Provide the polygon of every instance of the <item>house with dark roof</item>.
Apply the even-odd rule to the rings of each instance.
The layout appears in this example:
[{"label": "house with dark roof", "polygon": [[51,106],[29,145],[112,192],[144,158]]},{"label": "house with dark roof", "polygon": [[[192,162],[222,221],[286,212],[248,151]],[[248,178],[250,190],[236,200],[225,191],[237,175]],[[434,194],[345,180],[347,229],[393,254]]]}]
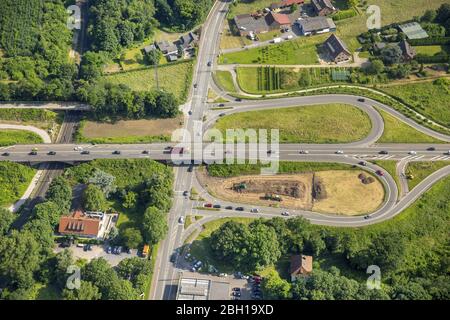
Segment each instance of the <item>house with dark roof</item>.
[{"label": "house with dark roof", "polygon": [[153,44],[146,46],[141,50],[145,53],[143,54],[147,54],[155,50],[156,50],[156,46]]},{"label": "house with dark roof", "polygon": [[279,29],[284,27],[288,27],[291,25],[291,21],[288,15],[280,13],[278,13],[270,12],[270,13],[266,15],[265,19],[266,19],[267,24],[271,30],[274,30]]},{"label": "house with dark roof", "polygon": [[178,54],[178,48],[175,43],[171,43],[165,40],[161,41],[156,43],[156,47],[165,55],[169,55]]},{"label": "house with dark roof", "polygon": [[330,59],[336,63],[340,63],[348,61],[351,59],[351,53],[347,48],[344,42],[334,34],[333,34],[325,41],[324,46],[324,48],[327,53],[330,57]]},{"label": "house with dark roof", "polygon": [[413,59],[416,55],[416,51],[406,40],[402,40],[398,45],[402,51],[404,61],[409,61]]},{"label": "house with dark roof", "polygon": [[58,230],[59,234],[64,235],[73,235],[88,238],[103,239],[111,226],[112,221],[111,216],[100,212],[88,212],[76,211],[69,215],[64,215],[60,217],[59,225]]},{"label": "house with dark roof", "polygon": [[308,276],[312,272],[313,268],[313,260],[312,256],[302,255],[292,255],[290,261],[290,270],[291,280],[292,282],[296,280],[300,277]]},{"label": "house with dark roof", "polygon": [[183,50],[187,50],[191,49],[196,45],[198,41],[198,37],[195,33],[191,32],[180,37],[177,44],[182,47]]},{"label": "house with dark roof", "polygon": [[317,17],[313,17],[301,18],[296,21],[301,33],[306,36],[311,35],[324,33],[328,32],[332,32],[336,31],[336,26],[331,18],[319,16]]},{"label": "house with dark roof", "polygon": [[319,16],[326,16],[331,14],[337,11],[335,7],[333,5],[330,0],[312,0],[311,3],[315,13]]},{"label": "house with dark roof", "polygon": [[249,14],[240,14],[242,15],[237,15],[232,19],[235,25],[240,36],[247,36],[252,32],[255,34],[264,33],[269,31],[269,26],[268,26],[264,17],[255,17]]}]

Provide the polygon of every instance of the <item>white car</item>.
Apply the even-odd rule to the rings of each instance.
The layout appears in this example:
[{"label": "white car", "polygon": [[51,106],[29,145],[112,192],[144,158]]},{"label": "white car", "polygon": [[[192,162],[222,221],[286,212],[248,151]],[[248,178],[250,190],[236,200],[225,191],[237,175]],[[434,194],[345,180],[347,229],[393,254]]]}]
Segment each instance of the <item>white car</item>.
[{"label": "white car", "polygon": [[181,225],[182,224],[184,223],[184,218],[185,217],[181,216],[178,221]]},{"label": "white car", "polygon": [[449,150],[445,153],[448,155],[450,155],[450,150]]},{"label": "white car", "polygon": [[305,150],[301,150],[300,149],[299,154],[309,154],[309,151]]},{"label": "white car", "polygon": [[411,155],[415,155],[418,153],[415,151],[409,151],[408,154]]},{"label": "white car", "polygon": [[280,214],[283,216],[288,216],[291,214],[287,211],[283,212]]},{"label": "white car", "polygon": [[342,154],[345,153],[341,150],[338,150],[334,153],[338,154]]},{"label": "white car", "polygon": [[251,209],[251,212],[254,213],[258,213],[259,211],[259,209],[255,208]]}]

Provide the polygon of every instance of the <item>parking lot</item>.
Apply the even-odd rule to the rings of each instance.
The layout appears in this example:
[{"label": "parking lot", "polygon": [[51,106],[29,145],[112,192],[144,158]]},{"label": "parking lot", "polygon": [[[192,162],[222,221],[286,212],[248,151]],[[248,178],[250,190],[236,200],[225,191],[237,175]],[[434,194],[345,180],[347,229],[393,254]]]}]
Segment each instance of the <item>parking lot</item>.
[{"label": "parking lot", "polygon": [[[137,257],[137,250],[132,250],[131,253],[123,252],[119,254],[107,253],[107,247],[109,246],[93,245],[91,246],[91,250],[87,250],[83,247],[79,247],[75,245],[73,245],[67,249],[71,251],[75,259],[84,259],[89,261],[95,258],[99,258],[101,257],[108,261],[111,266],[115,266],[119,264],[122,260],[126,258]],[[66,248],[59,247],[59,246],[55,250],[55,254],[62,251]]]}]

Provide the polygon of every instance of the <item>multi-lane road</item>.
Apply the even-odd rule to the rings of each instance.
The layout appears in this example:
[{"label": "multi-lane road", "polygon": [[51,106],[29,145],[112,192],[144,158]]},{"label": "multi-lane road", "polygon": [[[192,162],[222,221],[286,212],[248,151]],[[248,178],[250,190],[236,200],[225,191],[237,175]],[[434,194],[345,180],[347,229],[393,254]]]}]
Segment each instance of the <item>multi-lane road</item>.
[{"label": "multi-lane road", "polygon": [[[337,162],[357,165],[363,160],[387,159],[401,161],[402,165],[410,161],[424,161],[449,160],[450,137],[422,126],[386,105],[369,99],[348,95],[329,95],[261,100],[248,100],[226,104],[229,109],[216,110],[206,103],[209,87],[215,88],[212,76],[218,52],[220,31],[228,9],[229,1],[217,1],[213,7],[202,28],[196,67],[193,76],[194,87],[191,93],[189,102],[185,106],[185,133],[181,138],[181,142],[189,146],[189,152],[185,154],[185,161],[190,164],[190,159],[203,160],[205,146],[211,150],[208,144],[197,141],[191,144],[190,137],[201,139],[206,130],[212,127],[217,119],[226,114],[245,111],[331,103],[340,103],[351,104],[367,113],[372,123],[371,132],[362,140],[346,144],[279,144],[270,155],[266,150],[258,150],[258,146],[247,145],[243,155],[248,159],[265,158],[275,160],[298,161]],[[74,163],[99,159],[117,159],[146,158],[158,160],[174,160],[167,148],[175,143],[136,144],[132,145],[106,145],[70,144],[77,120],[68,116],[56,144],[44,145],[22,145],[0,148],[0,160],[5,160],[49,166],[55,170],[47,170],[42,184],[38,185],[35,192],[35,197],[44,195],[49,183],[62,169],[63,163]],[[175,176],[173,206],[169,213],[168,223],[169,227],[168,236],[160,243],[149,299],[171,299],[175,297],[178,278],[177,262],[170,262],[172,254],[181,247],[189,234],[203,223],[215,219],[228,216],[268,217],[279,216],[279,209],[260,207],[261,213],[218,211],[213,214],[202,212],[205,217],[185,230],[179,219],[197,211],[193,208],[198,204],[181,194],[185,191],[189,191],[194,184],[202,193],[203,198],[212,202],[219,202],[199,186],[192,171],[186,166],[174,166]],[[437,181],[450,174],[450,166],[446,166],[425,179],[412,190],[399,196],[398,189],[393,177],[386,173],[380,180],[386,189],[386,197],[382,206],[368,218],[319,214],[300,210],[291,211],[291,215],[301,215],[314,223],[337,226],[361,226],[380,222],[391,218],[406,208]],[[443,144],[375,144],[383,133],[384,125],[383,119],[373,106],[383,110],[425,134],[443,140]],[[237,157],[237,150],[222,144],[214,144],[214,154],[209,153],[206,157],[221,161],[225,157]],[[89,110],[88,106],[76,104],[47,104],[34,107],[68,110]],[[363,169],[373,172],[384,169],[367,162]],[[26,104],[16,104],[3,107],[31,107]],[[37,147],[35,154],[30,152]],[[221,201],[224,206],[228,203]],[[309,152],[304,154],[300,150]]]}]

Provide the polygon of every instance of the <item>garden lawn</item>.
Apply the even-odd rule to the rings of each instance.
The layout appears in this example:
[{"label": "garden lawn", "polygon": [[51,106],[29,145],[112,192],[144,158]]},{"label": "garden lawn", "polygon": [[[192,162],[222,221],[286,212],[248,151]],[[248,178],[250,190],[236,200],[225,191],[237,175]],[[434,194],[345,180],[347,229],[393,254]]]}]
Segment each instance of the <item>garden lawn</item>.
[{"label": "garden lawn", "polygon": [[255,111],[243,112],[226,116],[218,120],[215,127],[220,130],[225,134],[226,129],[249,128],[257,130],[260,129],[268,129],[270,134],[270,129],[279,129],[280,139],[280,143],[343,143],[361,140],[368,135],[371,129],[371,123],[366,113],[355,107],[343,104],[328,104],[326,105],[317,105],[298,107],[283,108]]},{"label": "garden lawn", "polygon": [[36,170],[24,165],[16,163],[5,161],[0,161],[0,206],[4,207],[8,207],[17,201],[23,195],[35,174]]},{"label": "garden lawn", "polygon": [[[158,83],[160,88],[172,93],[182,102],[186,100],[192,80],[192,75],[194,63],[194,60],[189,60],[160,66],[158,68]],[[133,90],[138,91],[149,91],[156,88],[156,78],[155,69],[152,67],[132,71],[115,73],[103,77],[103,81],[115,84],[124,84],[128,86]]]},{"label": "garden lawn", "polygon": [[380,87],[379,89],[395,97],[399,98],[418,112],[436,122],[448,127],[450,127],[450,89],[448,84],[439,84],[439,81],[436,80],[432,82],[413,83],[401,85],[395,85]]},{"label": "garden lawn", "polygon": [[0,147],[5,146],[20,144],[34,144],[43,143],[41,137],[34,133],[30,131],[22,130],[11,130],[0,130]]},{"label": "garden lawn", "polygon": [[445,143],[445,142],[429,136],[417,130],[405,123],[384,111],[380,109],[377,109],[381,115],[384,121],[384,129],[383,134],[377,142],[380,143]]},{"label": "garden lawn", "polygon": [[413,179],[408,179],[408,186],[410,190],[411,190],[424,179],[434,172],[446,166],[450,165],[450,161],[426,161],[422,162],[409,162],[406,168],[406,172],[407,176],[411,175]]}]

